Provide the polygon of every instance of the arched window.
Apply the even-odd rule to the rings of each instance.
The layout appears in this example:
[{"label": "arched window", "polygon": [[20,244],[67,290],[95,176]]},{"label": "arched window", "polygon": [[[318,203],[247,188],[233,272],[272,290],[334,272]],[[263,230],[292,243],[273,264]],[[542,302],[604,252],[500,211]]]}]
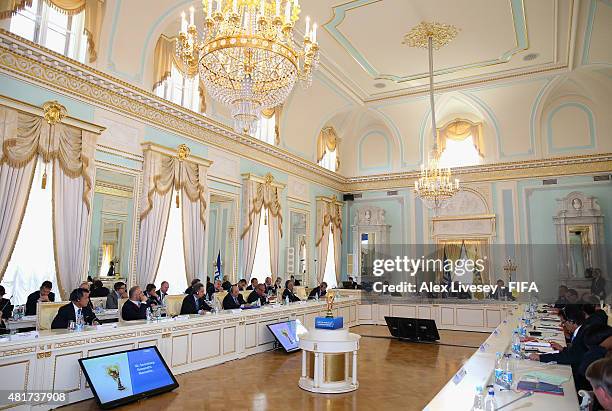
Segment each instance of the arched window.
[{"label": "arched window", "polygon": [[[182,220],[182,209],[172,205],[169,212],[168,223],[161,256],[155,283],[159,287],[162,281],[168,281],[170,286],[169,294],[182,294],[187,287],[186,271],[185,266],[184,244]],[[144,287],[146,284],[140,285]]]},{"label": "arched window", "polygon": [[32,41],[61,54],[79,61],[84,62],[87,49],[87,39],[84,33],[85,10],[75,14],[64,13],[50,6],[43,0],[32,0],[31,5],[19,10],[11,17],[10,26],[10,31],[28,40]]},{"label": "arched window", "polygon": [[317,141],[317,161],[319,165],[331,171],[336,172],[339,167],[338,144],[339,139],[334,128],[332,127],[324,127],[319,134]]},{"label": "arched window", "polygon": [[474,123],[468,120],[461,119],[457,119],[448,123],[443,127],[438,130],[438,146],[441,154],[439,162],[441,167],[458,167],[476,165],[482,163],[484,149],[483,144],[482,123]]},{"label": "arched window", "polygon": [[276,120],[274,115],[267,117],[263,115],[258,122],[258,126],[257,130],[254,134],[253,137],[272,145],[275,145],[276,135],[275,128],[276,124]]},{"label": "arched window", "polygon": [[194,111],[199,112],[200,108],[200,102],[199,79],[197,75],[193,78],[188,78],[177,68],[175,64],[172,64],[170,75],[155,88],[156,95],[177,104]]}]

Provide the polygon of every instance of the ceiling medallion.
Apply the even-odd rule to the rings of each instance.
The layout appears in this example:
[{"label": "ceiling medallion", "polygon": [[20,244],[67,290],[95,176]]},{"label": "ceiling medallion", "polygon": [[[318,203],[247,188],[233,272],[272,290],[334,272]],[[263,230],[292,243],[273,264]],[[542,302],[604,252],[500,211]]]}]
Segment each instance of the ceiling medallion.
[{"label": "ceiling medallion", "polygon": [[305,35],[300,42],[295,41],[293,31],[300,14],[300,7],[297,0],[203,0],[202,4],[205,17],[201,37],[195,24],[193,6],[189,10],[189,22],[182,12],[182,24],[177,45],[177,54],[184,64],[184,74],[191,78],[198,73],[207,90],[214,99],[229,107],[234,121],[234,129],[238,132],[253,134],[257,128],[257,122],[263,109],[271,109],[284,102],[298,79],[307,87],[311,84],[313,71],[319,66],[319,48],[316,38],[317,23],[310,26],[309,17],[305,18]]},{"label": "ceiling medallion", "polygon": [[405,35],[403,43],[411,47],[428,48],[429,64],[429,92],[431,111],[433,142],[433,146],[428,158],[427,165],[422,165],[420,175],[415,184],[414,193],[423,201],[425,205],[436,213],[449,202],[460,189],[459,180],[453,178],[450,168],[442,168],[439,163],[440,155],[438,148],[434,98],[433,67],[433,49],[438,49],[446,45],[456,37],[459,31],[455,26],[433,22],[422,22]]}]

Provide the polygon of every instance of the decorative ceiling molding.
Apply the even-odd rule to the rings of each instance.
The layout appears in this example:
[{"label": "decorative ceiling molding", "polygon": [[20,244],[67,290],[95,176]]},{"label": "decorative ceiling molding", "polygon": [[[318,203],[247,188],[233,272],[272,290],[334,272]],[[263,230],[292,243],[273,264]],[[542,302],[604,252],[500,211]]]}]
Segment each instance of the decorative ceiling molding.
[{"label": "decorative ceiling molding", "polygon": [[[340,192],[352,192],[412,187],[419,171],[353,177],[348,178],[324,169],[316,164],[296,156],[282,149],[261,142],[248,136],[235,133],[227,126],[155,96],[151,93],[51,51],[0,29],[0,72],[111,111],[128,116],[140,122],[162,128],[200,143],[218,148]],[[465,182],[481,182],[582,174],[610,173],[612,169],[612,152],[582,156],[575,156],[483,165],[452,170]]]}]

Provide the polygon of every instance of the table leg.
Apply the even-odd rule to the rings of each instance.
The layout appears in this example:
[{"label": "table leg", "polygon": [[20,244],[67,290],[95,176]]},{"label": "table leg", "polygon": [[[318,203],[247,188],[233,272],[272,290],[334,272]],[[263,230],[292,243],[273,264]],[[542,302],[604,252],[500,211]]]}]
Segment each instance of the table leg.
[{"label": "table leg", "polygon": [[352,384],[355,385],[357,384],[357,351],[353,351],[353,359],[352,378]]},{"label": "table leg", "polygon": [[319,383],[320,375],[319,365],[320,357],[318,352],[314,352],[314,374],[313,385],[315,388],[319,387]]},{"label": "table leg", "polygon": [[302,372],[301,376],[304,377],[306,377],[307,373],[307,354],[306,350],[302,350]]}]

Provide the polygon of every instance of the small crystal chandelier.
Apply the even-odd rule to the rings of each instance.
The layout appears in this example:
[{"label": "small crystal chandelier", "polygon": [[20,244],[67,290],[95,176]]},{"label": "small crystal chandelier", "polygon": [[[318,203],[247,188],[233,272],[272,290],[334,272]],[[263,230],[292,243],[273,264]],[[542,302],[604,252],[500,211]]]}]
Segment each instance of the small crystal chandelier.
[{"label": "small crystal chandelier", "polygon": [[299,18],[300,8],[297,0],[203,0],[204,24],[201,40],[194,21],[194,7],[189,8],[189,22],[182,12],[182,24],[177,45],[177,54],[184,64],[183,71],[186,76],[193,77],[198,73],[207,90],[214,99],[230,107],[235,131],[253,134],[257,128],[257,122],[263,109],[271,109],[284,102],[298,79],[307,87],[312,83],[312,73],[318,66],[319,61],[318,44],[316,40],[317,23],[310,26],[310,20],[306,17],[305,34],[300,45],[295,41],[293,30]]},{"label": "small crystal chandelier", "polygon": [[436,211],[447,205],[450,200],[460,189],[459,180],[453,179],[450,168],[441,168],[439,163],[440,155],[437,142],[437,130],[435,114],[433,78],[433,49],[439,49],[454,39],[459,31],[454,26],[436,23],[422,22],[404,36],[404,43],[412,47],[427,48],[429,57],[429,95],[430,99],[433,136],[433,147],[428,157],[427,166],[422,165],[419,179],[415,183],[414,191],[427,207]]}]

